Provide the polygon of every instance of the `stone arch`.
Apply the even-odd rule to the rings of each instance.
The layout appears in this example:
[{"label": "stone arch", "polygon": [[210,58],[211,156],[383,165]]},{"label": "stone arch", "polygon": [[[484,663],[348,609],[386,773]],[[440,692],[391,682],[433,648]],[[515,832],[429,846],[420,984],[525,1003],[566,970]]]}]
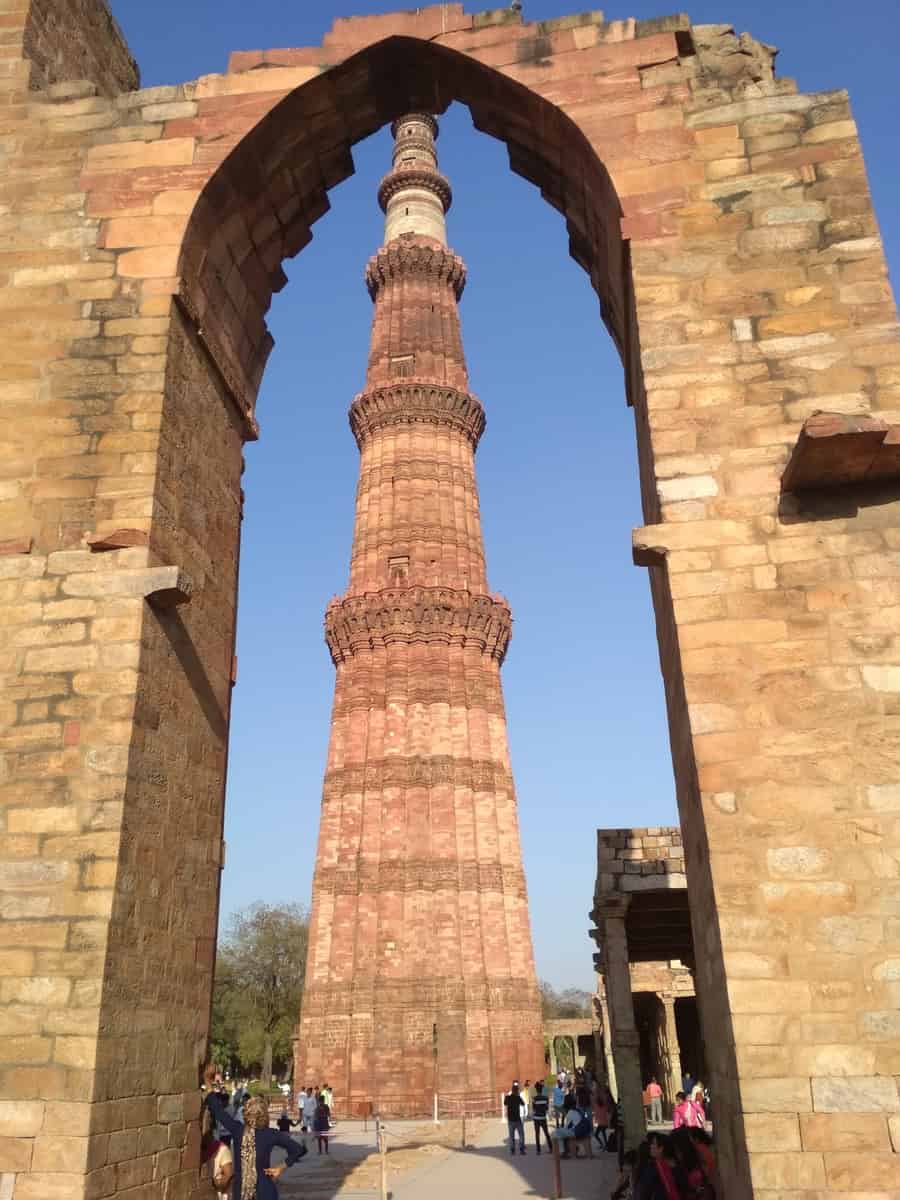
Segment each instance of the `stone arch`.
[{"label": "stone arch", "polygon": [[628,242],[621,234],[622,208],[602,159],[575,122],[539,93],[456,50],[410,37],[392,36],[370,46],[291,92],[246,133],[209,179],[198,198],[185,232],[178,269],[181,302],[199,325],[252,427],[255,397],[272,343],[264,323],[271,296],[286,283],[280,264],[300,251],[310,238],[312,225],[328,210],[327,191],[353,172],[351,146],[406,111],[443,112],[453,100],[469,107],[475,127],[506,143],[513,169],[536,185],[567,222],[571,252],[589,275],[600,300],[602,317],[626,366],[630,386],[639,386],[640,366],[637,356]]},{"label": "stone arch", "polygon": [[[227,74],[141,94],[117,33],[104,19],[71,23],[71,5],[37,0],[17,8],[0,75],[13,135],[0,189],[19,247],[2,282],[12,296],[2,318],[23,362],[1,361],[0,378],[22,437],[0,499],[4,592],[17,624],[7,654],[9,847],[0,876],[16,924],[1,995],[29,1031],[0,1047],[4,1095],[17,1102],[4,1152],[18,1200],[78,1192],[89,1174],[94,1195],[187,1196],[196,1178],[198,1090],[212,964],[239,544],[241,455],[267,350],[263,318],[284,254],[300,247],[331,186],[350,172],[349,146],[410,103],[441,109],[458,93],[483,129],[507,139],[513,164],[567,217],[574,256],[589,269],[623,359],[636,421],[646,526],[634,536],[635,561],[650,568],[691,897],[697,970],[726,1189],[735,1199],[787,1189],[842,1190],[848,1110],[875,1179],[895,1172],[898,930],[889,893],[896,850],[897,620],[894,550],[900,536],[896,497],[900,338],[855,128],[843,92],[805,96],[773,74],[771,49],[724,26],[692,26],[686,17],[607,23],[595,12],[531,26],[504,10],[472,16],[453,4],[337,23],[321,47],[236,55]],[[282,135],[296,156],[310,150],[301,218],[280,149]],[[296,125],[266,116],[282,103]],[[272,181],[254,198],[244,183]]]}]

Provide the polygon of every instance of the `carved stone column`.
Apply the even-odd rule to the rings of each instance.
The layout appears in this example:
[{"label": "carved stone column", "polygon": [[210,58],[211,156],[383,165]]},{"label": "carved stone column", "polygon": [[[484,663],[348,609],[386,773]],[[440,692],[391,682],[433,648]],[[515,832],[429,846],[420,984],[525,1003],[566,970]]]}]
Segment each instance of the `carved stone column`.
[{"label": "carved stone column", "polygon": [[618,1098],[621,1107],[625,1130],[625,1148],[636,1148],[644,1137],[646,1129],[640,1066],[639,1035],[635,1023],[625,922],[630,896],[604,897],[603,907],[592,914],[597,922],[596,935],[600,950],[601,966],[604,979]]},{"label": "carved stone column", "polygon": [[663,1006],[665,1017],[666,1067],[667,1080],[662,1085],[667,1089],[669,1102],[674,1106],[676,1093],[681,1089],[682,1070],[675,1012],[675,995],[668,993],[658,993]]}]

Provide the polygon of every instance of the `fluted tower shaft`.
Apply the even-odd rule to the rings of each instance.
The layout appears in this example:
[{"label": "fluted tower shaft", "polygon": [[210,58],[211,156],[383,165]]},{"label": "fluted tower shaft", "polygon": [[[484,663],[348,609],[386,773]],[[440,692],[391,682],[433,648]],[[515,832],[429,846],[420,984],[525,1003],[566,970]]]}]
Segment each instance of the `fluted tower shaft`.
[{"label": "fluted tower shaft", "polygon": [[349,588],[329,605],[324,626],[337,674],[314,885],[308,966],[296,1061],[296,1084],[330,1082],[340,1111],[360,1111],[370,1101],[382,1112],[414,1115],[430,1111],[435,1088],[444,1112],[490,1109],[513,1078],[543,1075],[543,1041],[500,673],[512,627],[506,600],[488,591],[473,455],[485,425],[482,405],[469,389],[457,304],[465,283],[465,265],[446,245],[445,216],[451,202],[450,185],[437,170],[435,119],[412,113],[394,123],[393,166],[378,190],[385,217],[385,243],[367,265],[366,282],[375,307],[365,390],[351,404],[350,421],[361,455]]}]

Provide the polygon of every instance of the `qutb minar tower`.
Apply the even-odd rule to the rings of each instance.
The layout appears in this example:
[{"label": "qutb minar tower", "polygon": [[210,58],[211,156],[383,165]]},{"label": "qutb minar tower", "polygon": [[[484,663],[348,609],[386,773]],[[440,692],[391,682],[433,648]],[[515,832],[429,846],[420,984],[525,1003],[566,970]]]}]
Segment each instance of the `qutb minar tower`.
[{"label": "qutb minar tower", "polygon": [[512,627],[507,601],[488,590],[473,457],[485,424],[482,406],[469,389],[457,304],[465,283],[465,264],[446,245],[445,215],[451,203],[451,188],[436,166],[437,121],[417,112],[394,122],[393,168],[380,184],[379,199],[386,214],[385,243],[368,265],[365,279],[375,307],[365,390],[351,404],[350,421],[361,455],[349,589],[328,606],[324,629],[337,674],[313,896],[309,953],[295,1074],[296,1085],[330,1083],[339,1112],[360,1111],[370,1101],[383,1113],[417,1115],[431,1111],[435,1088],[444,1113],[493,1110],[512,1080],[544,1075],[543,1038],[500,674]]}]

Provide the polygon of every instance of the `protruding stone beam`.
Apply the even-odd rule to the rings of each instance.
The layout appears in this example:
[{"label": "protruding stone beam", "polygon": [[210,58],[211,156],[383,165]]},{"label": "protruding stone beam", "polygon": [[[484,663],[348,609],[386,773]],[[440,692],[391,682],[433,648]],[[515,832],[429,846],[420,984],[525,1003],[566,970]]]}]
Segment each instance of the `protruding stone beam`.
[{"label": "protruding stone beam", "polygon": [[900,478],[900,426],[892,426],[875,416],[817,412],[806,420],[782,477],[782,491],[789,492],[871,482]]},{"label": "protruding stone beam", "polygon": [[189,602],[193,591],[193,584],[189,576],[177,566],[147,568],[144,596],[154,608],[166,610],[177,607]]},{"label": "protruding stone beam", "polygon": [[64,584],[64,592],[69,596],[91,596],[144,598],[156,609],[169,609],[186,603],[190,600],[193,590],[193,584],[189,576],[178,566],[152,566],[108,571],[77,572],[69,575]]},{"label": "protruding stone beam", "polygon": [[147,546],[149,541],[149,534],[144,530],[128,528],[120,528],[106,533],[89,536],[86,540],[91,551],[95,553],[140,546]]}]

